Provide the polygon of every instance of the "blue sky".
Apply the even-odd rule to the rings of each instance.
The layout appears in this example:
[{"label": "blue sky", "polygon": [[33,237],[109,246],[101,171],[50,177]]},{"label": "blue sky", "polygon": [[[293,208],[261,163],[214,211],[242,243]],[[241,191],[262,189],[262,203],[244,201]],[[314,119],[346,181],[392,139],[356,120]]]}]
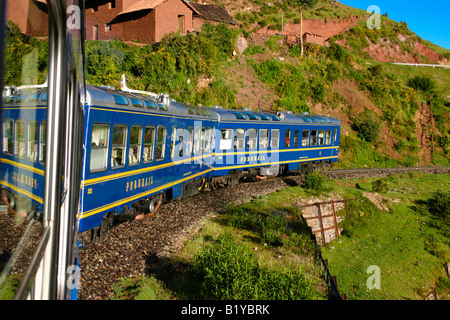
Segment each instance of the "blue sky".
[{"label": "blue sky", "polygon": [[398,22],[405,21],[408,25],[409,29],[422,38],[450,50],[450,0],[429,0],[425,1],[421,0],[340,0],[341,3],[353,7],[365,10],[371,5],[375,5],[379,7],[382,14],[388,13],[389,18]]}]

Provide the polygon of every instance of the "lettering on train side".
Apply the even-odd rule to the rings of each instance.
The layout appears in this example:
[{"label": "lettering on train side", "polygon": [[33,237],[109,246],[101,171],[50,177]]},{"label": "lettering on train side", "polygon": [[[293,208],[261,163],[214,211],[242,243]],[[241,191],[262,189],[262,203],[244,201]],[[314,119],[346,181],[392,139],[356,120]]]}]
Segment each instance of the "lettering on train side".
[{"label": "lettering on train side", "polygon": [[33,188],[33,189],[37,189],[37,179],[35,179],[32,177],[25,174],[22,174],[15,172],[13,174],[12,180],[18,183],[24,184]]},{"label": "lettering on train side", "polygon": [[146,177],[142,177],[137,179],[133,179],[126,182],[126,192],[133,191],[139,189],[141,189],[153,184],[153,176],[148,176]]}]

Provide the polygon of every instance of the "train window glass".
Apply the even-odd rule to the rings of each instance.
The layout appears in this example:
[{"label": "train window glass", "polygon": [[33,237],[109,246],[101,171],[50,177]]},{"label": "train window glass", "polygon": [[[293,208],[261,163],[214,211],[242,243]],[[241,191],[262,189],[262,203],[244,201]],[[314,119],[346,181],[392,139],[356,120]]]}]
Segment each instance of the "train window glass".
[{"label": "train window glass", "polygon": [[42,121],[40,125],[40,135],[39,153],[39,161],[41,164],[45,162],[46,148],[46,122],[44,121]]},{"label": "train window glass", "polygon": [[189,157],[190,156],[192,155],[193,139],[193,127],[189,127],[186,132],[186,153]]},{"label": "train window glass", "polygon": [[248,134],[247,147],[250,151],[250,149],[255,149],[257,148],[257,144],[258,130],[256,129],[248,129]]},{"label": "train window glass", "polygon": [[46,91],[45,90],[41,98],[42,101],[47,101],[48,99],[48,92]]},{"label": "train window glass", "polygon": [[17,120],[15,124],[15,156],[24,159],[25,157],[26,148],[25,143],[25,122],[22,120]]},{"label": "train window glass", "polygon": [[13,130],[14,126],[13,121],[12,119],[5,119],[3,123],[3,152],[6,154],[12,155],[13,153]]},{"label": "train window glass", "polygon": [[284,146],[285,148],[289,148],[290,146],[291,134],[291,130],[289,129],[288,128],[285,132],[285,142]]},{"label": "train window glass", "polygon": [[294,148],[298,147],[299,134],[299,130],[295,130],[294,135],[293,147],[296,147]]},{"label": "train window glass", "polygon": [[134,107],[139,107],[143,108],[143,106],[144,106],[142,101],[141,100],[130,96],[129,99],[130,97],[131,102]]},{"label": "train window glass", "polygon": [[164,159],[165,155],[165,148],[166,142],[165,144],[166,136],[166,127],[160,126],[157,131],[157,137],[156,156],[155,154],[156,161],[159,161]]},{"label": "train window glass", "polygon": [[309,130],[303,130],[302,135],[302,146],[308,146],[309,140]]},{"label": "train window glass", "polygon": [[177,127],[175,126],[173,127],[172,128],[171,142],[170,147],[170,157],[173,158],[175,157],[175,153],[177,141]]},{"label": "train window glass", "polygon": [[152,109],[156,110],[157,108],[156,103],[150,100],[146,99],[144,99],[144,101],[146,105],[146,106],[148,109]]},{"label": "train window glass", "polygon": [[248,117],[250,120],[259,120],[259,117],[257,115],[250,113],[245,113]]},{"label": "train window glass", "polygon": [[185,131],[183,128],[179,128],[181,129],[178,129],[178,141],[177,145],[178,155],[179,157],[183,157],[184,151],[184,137]]},{"label": "train window glass", "polygon": [[130,132],[130,142],[128,160],[129,158],[129,165],[135,165],[140,163],[140,159],[142,140],[142,127],[140,126],[132,126]]},{"label": "train window glass", "polygon": [[126,97],[116,94],[112,94],[114,98],[116,104],[121,105],[128,105],[128,99],[127,101]]},{"label": "train window glass", "polygon": [[337,128],[335,128],[334,131],[334,142],[338,141],[337,140]]},{"label": "train window glass", "polygon": [[159,110],[163,111],[167,111],[167,106],[165,104],[161,103],[159,103],[158,106],[159,106]]},{"label": "train window glass", "polygon": [[28,160],[35,162],[37,161],[38,152],[38,128],[37,121],[29,121],[28,124],[28,152],[27,156]]},{"label": "train window glass", "polygon": [[326,135],[326,145],[330,145],[331,143],[331,130],[327,130]]},{"label": "train window glass", "polygon": [[202,127],[201,134],[201,147],[203,152],[207,151],[206,150],[207,142],[207,138],[206,133],[207,129],[204,127]]},{"label": "train window glass", "polygon": [[213,132],[210,126],[209,128],[208,126],[207,131],[206,137],[207,139],[206,150],[209,151],[211,151],[211,146],[212,134]]},{"label": "train window glass", "polygon": [[144,139],[143,160],[144,163],[147,163],[153,161],[154,144],[155,136],[155,129],[156,128],[147,126],[146,128],[145,126]]},{"label": "train window glass", "polygon": [[245,147],[245,129],[236,129],[235,132],[234,145],[234,149],[244,149]]},{"label": "train window glass", "polygon": [[311,130],[311,140],[310,144],[311,146],[315,146],[317,143],[317,130]]},{"label": "train window glass", "polygon": [[222,129],[221,132],[221,137],[219,147],[222,150],[230,150],[232,147],[232,136],[233,132],[232,129]]},{"label": "train window glass", "polygon": [[280,118],[278,116],[274,115],[270,115],[270,117],[271,117],[273,121],[280,121]]},{"label": "train window glass", "polygon": [[246,118],[244,114],[236,112],[231,112],[235,115],[236,119],[241,119],[246,120]]},{"label": "train window glass", "polygon": [[109,130],[109,126],[105,124],[94,124],[92,131],[91,147],[90,170],[95,171],[105,170],[107,166],[108,144]]},{"label": "train window glass", "polygon": [[41,91],[30,95],[29,101],[32,102],[37,102],[42,93],[42,91]]},{"label": "train window glass", "polygon": [[262,149],[266,149],[268,148],[269,134],[269,130],[267,129],[260,129],[259,132],[259,148]]},{"label": "train window glass", "polygon": [[280,130],[278,129],[272,129],[271,132],[271,138],[270,147],[273,148],[278,148],[279,146],[280,134]]},{"label": "train window glass", "polygon": [[258,114],[261,119],[266,121],[271,119],[268,117],[270,116],[268,116],[264,114]]},{"label": "train window glass", "polygon": [[318,144],[320,145],[324,145],[325,134],[325,130],[321,130],[319,131],[318,140]]},{"label": "train window glass", "polygon": [[124,125],[114,125],[113,130],[112,139],[111,168],[123,167],[125,164],[126,151],[127,131],[127,127]]},{"label": "train window glass", "polygon": [[198,154],[200,150],[201,136],[201,128],[199,127],[195,127],[194,130],[194,153],[197,154]]}]

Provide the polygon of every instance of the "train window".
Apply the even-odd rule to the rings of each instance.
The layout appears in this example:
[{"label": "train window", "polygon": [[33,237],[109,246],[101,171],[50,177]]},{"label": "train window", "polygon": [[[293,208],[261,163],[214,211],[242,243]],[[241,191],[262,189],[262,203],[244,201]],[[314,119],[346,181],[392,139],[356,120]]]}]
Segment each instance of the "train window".
[{"label": "train window", "polygon": [[172,126],[172,131],[170,149],[170,157],[173,158],[175,157],[175,151],[177,147],[177,128],[175,125],[173,128]]},{"label": "train window", "polygon": [[309,130],[303,130],[302,135],[302,146],[308,146],[309,140]]},{"label": "train window", "polygon": [[90,170],[95,171],[105,170],[107,165],[108,146],[109,130],[109,126],[105,124],[94,124],[92,131],[91,149]]},{"label": "train window", "polygon": [[147,126],[146,128],[145,126],[144,139],[143,160],[144,163],[147,163],[153,161],[154,144],[155,136],[155,129],[156,128]]},{"label": "train window", "polygon": [[291,134],[291,130],[289,129],[288,128],[285,132],[285,142],[284,146],[285,148],[289,148],[290,146]]},{"label": "train window", "polygon": [[330,145],[331,143],[331,130],[327,130],[326,135],[326,145]]},{"label": "train window", "polygon": [[318,140],[318,144],[320,145],[324,145],[325,134],[325,130],[321,130],[319,131]]},{"label": "train window", "polygon": [[257,144],[258,130],[256,129],[248,129],[248,136],[247,145],[247,149],[255,149],[257,148]]},{"label": "train window", "polygon": [[280,134],[280,130],[278,129],[272,129],[271,132],[271,138],[270,147],[273,148],[278,148],[279,146]]},{"label": "train window", "polygon": [[334,142],[338,141],[337,140],[337,128],[335,128],[334,131]]},{"label": "train window", "polygon": [[157,137],[156,156],[155,154],[156,161],[159,161],[164,159],[165,153],[165,149],[166,131],[166,127],[162,126],[159,126],[157,132]]},{"label": "train window", "polygon": [[258,114],[261,119],[266,121],[270,120],[269,116],[268,116],[264,114]]},{"label": "train window", "polygon": [[152,101],[147,99],[143,99],[145,103],[147,108],[149,109],[153,109],[156,110],[157,108],[156,103]]},{"label": "train window", "polygon": [[195,127],[194,130],[194,153],[197,154],[198,154],[200,150],[201,136],[201,128],[199,127]]},{"label": "train window", "polygon": [[317,130],[312,130],[311,133],[311,140],[310,144],[311,146],[315,146],[317,143]]},{"label": "train window", "polygon": [[236,129],[235,132],[234,145],[234,149],[244,149],[245,147],[245,129]]},{"label": "train window", "polygon": [[257,115],[250,113],[245,113],[248,117],[250,120],[259,120],[259,117]]},{"label": "train window", "polygon": [[158,106],[159,106],[159,110],[163,111],[167,111],[167,106],[165,104],[161,103],[159,103]]},{"label": "train window", "polygon": [[209,152],[211,149],[211,136],[212,130],[211,132],[211,127],[208,127],[205,134],[205,139],[206,141],[205,146],[205,150]]},{"label": "train window", "polygon": [[297,130],[295,130],[294,135],[293,147],[296,147],[294,148],[298,147],[299,133],[299,131]]},{"label": "train window", "polygon": [[40,125],[40,140],[39,151],[40,149],[39,156],[39,161],[41,164],[45,162],[46,148],[46,122],[44,121],[42,121]]},{"label": "train window", "polygon": [[262,149],[266,149],[268,148],[269,134],[269,130],[267,129],[260,129],[259,132],[259,148]]},{"label": "train window", "polygon": [[128,105],[128,99],[127,101],[126,97],[116,94],[112,94],[114,98],[116,104],[121,105]]},{"label": "train window", "polygon": [[129,97],[131,101],[133,106],[135,107],[139,107],[143,108],[143,106],[144,106],[142,101],[136,98],[129,96]]},{"label": "train window", "polygon": [[30,161],[36,162],[38,153],[37,151],[38,149],[37,141],[38,137],[38,128],[37,121],[29,121],[28,126],[28,154],[27,156]]},{"label": "train window", "polygon": [[14,126],[13,121],[12,119],[5,119],[3,123],[3,152],[6,154],[12,155],[13,153],[13,130]]},{"label": "train window", "polygon": [[125,165],[126,148],[127,134],[127,127],[124,125],[114,125],[113,130],[112,139],[111,168],[122,167]]},{"label": "train window", "polygon": [[140,163],[140,159],[142,140],[142,127],[140,126],[132,126],[130,132],[130,137],[129,156],[128,154],[129,161],[129,165],[135,165]]},{"label": "train window", "polygon": [[235,115],[236,119],[241,119],[246,120],[246,118],[244,114],[236,112],[231,112]]},{"label": "train window", "polygon": [[232,147],[232,136],[233,132],[232,129],[222,129],[221,132],[221,137],[219,147],[222,150],[230,150]]},{"label": "train window", "polygon": [[24,159],[25,157],[26,148],[25,143],[25,122],[22,120],[17,120],[15,126],[15,156]]},{"label": "train window", "polygon": [[186,154],[191,157],[193,145],[193,127],[189,127],[186,132]]},{"label": "train window", "polygon": [[177,137],[178,141],[176,146],[176,150],[178,150],[178,155],[179,157],[183,157],[184,145],[184,131],[186,131],[182,128],[181,127],[178,131]]}]

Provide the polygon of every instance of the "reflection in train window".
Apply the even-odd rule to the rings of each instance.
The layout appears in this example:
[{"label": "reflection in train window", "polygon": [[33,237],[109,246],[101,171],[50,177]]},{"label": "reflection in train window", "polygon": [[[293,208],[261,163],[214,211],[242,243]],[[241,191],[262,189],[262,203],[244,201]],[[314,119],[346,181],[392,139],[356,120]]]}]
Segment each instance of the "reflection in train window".
[{"label": "reflection in train window", "polygon": [[94,171],[105,170],[107,165],[108,144],[109,132],[109,126],[105,124],[94,124],[92,132],[91,149],[90,171]]},{"label": "reflection in train window", "polygon": [[38,151],[38,146],[37,142],[38,136],[38,130],[37,121],[29,121],[28,124],[28,154],[27,156],[29,160],[35,162],[37,161]]},{"label": "reflection in train window", "polygon": [[156,161],[158,161],[163,160],[165,156],[166,134],[166,128],[163,126],[159,126],[157,132],[157,137],[156,156],[155,154]]},{"label": "reflection in train window", "polygon": [[138,126],[133,126],[131,127],[130,136],[129,158],[129,165],[135,165],[139,163],[140,163],[141,146],[142,142],[142,127]]},{"label": "reflection in train window", "polygon": [[42,121],[40,125],[40,140],[39,151],[40,149],[39,156],[39,161],[42,165],[45,161],[46,149],[46,122],[44,121]]},{"label": "reflection in train window", "polygon": [[11,119],[5,119],[3,123],[3,152],[6,154],[12,155],[13,153],[13,127],[14,129],[13,120]]},{"label": "reflection in train window", "polygon": [[25,143],[25,122],[22,120],[17,120],[15,126],[15,156],[20,157],[18,158],[24,159],[25,157],[26,148]]},{"label": "reflection in train window", "polygon": [[112,146],[111,163],[112,168],[119,167],[123,167],[125,164],[125,158],[126,152],[125,147],[126,149],[127,127],[124,125],[115,125],[113,128],[112,142]]},{"label": "reflection in train window", "polygon": [[271,142],[270,144],[271,148],[278,148],[279,146],[280,134],[280,130],[278,129],[272,129],[271,132]]},{"label": "reflection in train window", "polygon": [[145,126],[144,139],[143,162],[146,163],[153,161],[154,146],[155,134],[155,128],[153,127],[147,126],[146,128]]}]

